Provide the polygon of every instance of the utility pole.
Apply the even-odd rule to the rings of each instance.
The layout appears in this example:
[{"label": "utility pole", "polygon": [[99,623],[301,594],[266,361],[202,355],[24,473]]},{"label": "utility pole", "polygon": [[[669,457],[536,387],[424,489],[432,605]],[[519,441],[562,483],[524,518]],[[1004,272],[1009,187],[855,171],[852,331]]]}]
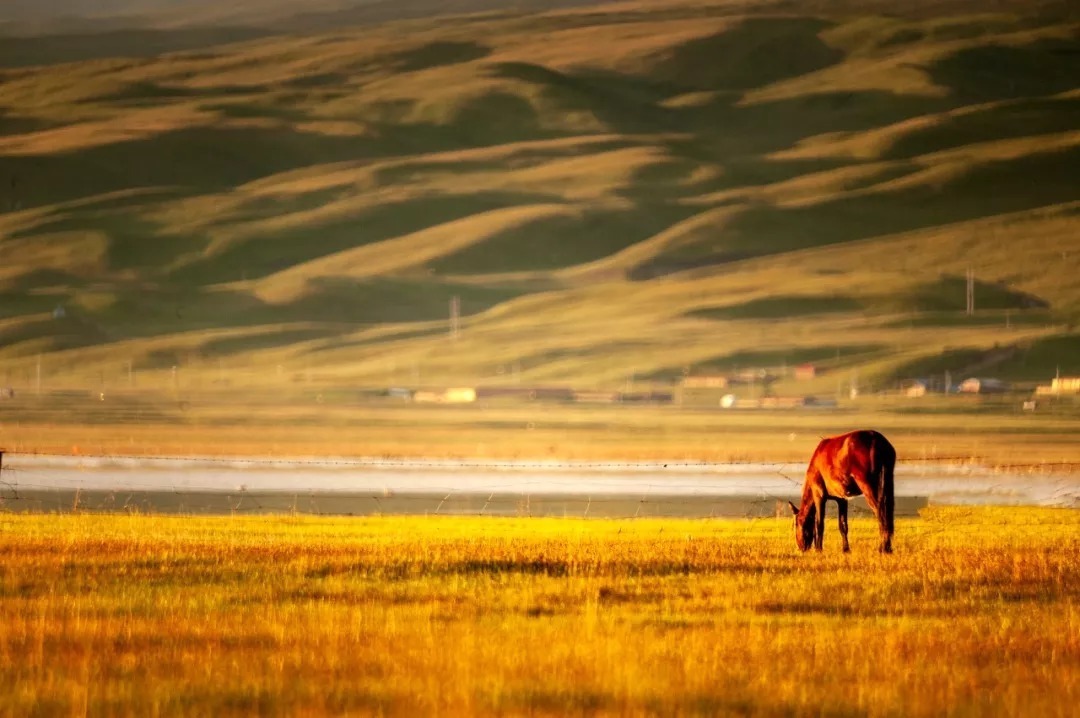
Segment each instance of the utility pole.
[{"label": "utility pole", "polygon": [[451,297],[449,306],[450,316],[450,336],[451,340],[456,341],[458,337],[459,332],[460,300],[459,296],[455,295]]},{"label": "utility pole", "polygon": [[966,313],[969,317],[973,315],[975,310],[974,283],[974,278],[975,276],[973,268],[967,268],[966,285]]}]

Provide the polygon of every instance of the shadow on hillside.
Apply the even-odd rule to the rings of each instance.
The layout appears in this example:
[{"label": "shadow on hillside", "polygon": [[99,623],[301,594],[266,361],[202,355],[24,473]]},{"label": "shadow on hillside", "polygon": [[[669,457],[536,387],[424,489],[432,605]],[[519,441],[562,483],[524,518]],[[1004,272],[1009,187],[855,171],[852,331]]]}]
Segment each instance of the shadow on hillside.
[{"label": "shadow on hillside", "polygon": [[822,314],[859,312],[864,305],[854,297],[838,295],[834,296],[806,295],[781,295],[756,299],[745,302],[718,307],[704,308],[688,312],[686,316],[720,320],[782,320],[798,317],[804,317]]},{"label": "shadow on hillside", "polygon": [[192,193],[220,191],[272,174],[316,164],[364,158],[389,156],[401,149],[399,142],[385,138],[332,136],[280,127],[224,128],[199,127],[169,131],[147,138],[114,143],[61,154],[10,156],[4,157],[4,172],[19,178],[24,208],[135,188],[178,187]]},{"label": "shadow on hillside", "polygon": [[1011,104],[943,119],[933,126],[912,130],[906,133],[884,154],[883,159],[902,159],[981,142],[1028,137],[1073,131],[1080,126],[1080,98],[1022,100]]},{"label": "shadow on hillside", "polygon": [[[112,304],[95,311],[87,311],[71,318],[101,329],[95,341],[150,337],[204,330],[250,329],[265,326],[292,325],[244,336],[210,338],[197,349],[184,351],[187,361],[318,339],[328,340],[322,349],[337,348],[337,338],[373,325],[446,320],[451,299],[458,296],[460,316],[471,316],[522,294],[521,290],[444,282],[423,278],[379,278],[363,279],[324,277],[313,281],[301,297],[283,304],[268,304],[249,294],[233,290],[203,290],[171,287],[118,291]],[[166,368],[186,359],[170,354],[136,364],[136,368]]]},{"label": "shadow on hillside", "polygon": [[299,264],[350,249],[405,235],[452,221],[493,210],[551,201],[549,196],[507,192],[477,192],[461,195],[432,196],[397,202],[379,204],[354,213],[348,217],[253,237],[229,246],[227,250],[198,260],[170,272],[170,280],[184,284],[201,285],[263,277]]},{"label": "shadow on hillside", "polygon": [[[689,193],[777,182],[809,172],[835,168],[849,163],[840,159],[776,161],[761,156],[790,147],[801,140],[827,132],[865,130],[943,109],[942,101],[932,98],[904,98],[885,92],[819,94],[750,106],[738,106],[739,94],[718,93],[695,105],[679,107],[663,104],[683,90],[653,79],[590,70],[567,74],[527,63],[502,63],[488,68],[492,76],[524,82],[539,89],[542,100],[554,111],[590,113],[616,133],[624,135],[664,135],[655,141],[675,158],[689,164],[640,173],[641,187],[626,190],[628,197],[685,196]],[[723,176],[706,185],[679,186],[692,166],[712,164],[723,168]],[[669,173],[665,181],[656,171]]]},{"label": "shadow on hillside", "polygon": [[156,224],[129,212],[90,210],[86,211],[72,211],[56,218],[11,235],[11,239],[35,237],[51,234],[66,233],[81,235],[100,233],[108,239],[107,261],[110,269],[122,271],[132,269],[160,270],[188,252],[198,252],[205,248],[209,240],[200,236],[184,236],[167,234]]},{"label": "shadow on hillside", "polygon": [[321,352],[363,347],[377,345],[385,346],[390,343],[437,335],[447,335],[447,328],[443,326],[436,326],[426,325],[420,328],[406,328],[398,327],[391,331],[385,331],[386,327],[382,327],[376,336],[370,336],[354,339],[329,338],[315,346],[305,349],[303,353],[308,354],[316,354]]},{"label": "shadow on hillside", "polygon": [[461,105],[454,114],[452,121],[441,129],[434,129],[436,134],[447,132],[463,145],[480,146],[533,139],[543,135],[534,109],[528,101],[514,94],[503,92],[491,92],[481,97],[473,98]]},{"label": "shadow on hillside", "polygon": [[825,44],[818,35],[831,24],[814,18],[752,18],[720,33],[686,42],[667,50],[647,73],[650,78],[683,90],[748,90],[819,70],[843,60],[844,53]]},{"label": "shadow on hillside", "polygon": [[0,327],[0,346],[4,347],[5,353],[8,357],[28,356],[47,351],[60,351],[94,345],[108,341],[110,337],[95,324],[79,317],[64,317],[62,318],[30,318]]},{"label": "shadow on hillside", "polygon": [[435,41],[392,55],[385,62],[397,72],[411,72],[449,65],[465,63],[482,58],[490,54],[490,48],[475,42],[449,41]]},{"label": "shadow on hillside", "polygon": [[850,164],[849,159],[769,160],[765,155],[793,147],[803,140],[827,133],[864,131],[949,108],[941,99],[899,96],[885,91],[819,93],[750,105],[736,105],[737,98],[718,96],[708,103],[676,110],[677,124],[689,137],[669,140],[668,145],[674,153],[689,157],[710,157],[725,165],[729,186],[753,185],[789,179],[809,171],[817,171]]},{"label": "shadow on hillside", "polygon": [[803,207],[779,207],[763,204],[751,206],[728,222],[721,235],[706,246],[684,247],[656,256],[635,269],[635,276],[650,278],[662,273],[665,267],[707,266],[739,258],[771,255],[796,250],[824,246],[969,220],[989,215],[1021,211],[1076,200],[1076,187],[1080,185],[1080,147],[1061,151],[1034,154],[1007,161],[990,162],[976,166],[965,174],[939,185],[926,184],[908,189],[855,196]]},{"label": "shadow on hillside", "polygon": [[[65,153],[9,156],[4,158],[3,173],[18,180],[21,206],[25,208],[137,188],[175,188],[190,194],[220,191],[277,173],[313,165],[363,159],[373,159],[496,145],[510,141],[552,138],[561,135],[539,129],[533,108],[519,96],[494,93],[463,104],[448,122],[405,125],[390,121],[369,124],[370,133],[364,136],[344,136],[297,130],[285,125],[274,127],[197,127],[167,131],[151,137],[108,144]],[[234,103],[217,107],[235,116],[262,116],[268,109],[245,109]],[[291,109],[281,108],[280,117],[294,117]]]},{"label": "shadow on hillside", "polygon": [[546,162],[562,160],[581,156],[582,151],[606,152],[640,146],[640,143],[628,138],[598,137],[563,146],[544,144],[529,145],[523,144],[503,152],[497,158],[458,156],[452,160],[433,158],[429,159],[422,156],[412,157],[375,168],[373,181],[379,185],[420,182],[426,181],[428,175],[437,175],[483,173],[543,166]]},{"label": "shadow on hillside", "polygon": [[[549,12],[555,9],[600,4],[607,0],[517,0],[508,8],[507,0],[456,0],[450,4],[445,0],[411,0],[405,3],[398,0],[370,0],[336,10],[308,12],[301,12],[282,20],[271,22],[269,26],[289,33],[314,31],[319,32],[333,31],[345,27],[375,24],[405,20],[429,20],[442,16],[472,13],[500,13]],[[458,17],[443,17],[444,22],[458,22]]]},{"label": "shadow on hillside", "polygon": [[971,376],[989,376],[1015,382],[1031,382],[1048,383],[1055,375],[1075,375],[1080,373],[1080,334],[1065,332],[1032,340],[996,345],[988,349],[960,348],[953,349],[947,348],[936,354],[928,355],[902,364],[892,369],[891,376],[897,380],[906,378],[939,376],[949,373],[955,382]]},{"label": "shadow on hillside", "polygon": [[45,129],[51,125],[37,118],[13,116],[1,109],[0,110],[0,136],[28,133]]},{"label": "shadow on hillside", "polygon": [[901,96],[883,91],[817,93],[776,101],[740,106],[743,91],[819,70],[843,60],[843,53],[825,45],[817,36],[828,24],[812,19],[760,18],[744,22],[725,32],[684,43],[655,58],[651,66],[635,75],[588,68],[565,72],[523,62],[499,63],[487,67],[491,76],[525,83],[554,111],[591,113],[614,132],[630,135],[670,133],[681,137],[661,140],[676,155],[696,162],[709,161],[724,165],[730,187],[786,179],[806,171],[808,163],[764,162],[760,155],[790,147],[802,139],[827,132],[865,130],[949,107],[942,99]]},{"label": "shadow on hillside", "polygon": [[431,262],[427,266],[439,274],[457,275],[555,270],[602,259],[648,238],[695,213],[694,209],[656,202],[649,204],[639,204],[628,210],[591,209],[582,211],[579,215],[545,218],[503,231],[485,240]]},{"label": "shadow on hillside", "polygon": [[492,77],[514,80],[532,87],[528,94],[538,93],[544,104],[558,111],[591,113],[615,131],[625,134],[632,134],[664,131],[671,115],[657,105],[670,95],[675,89],[652,80],[611,72],[592,69],[583,69],[573,73],[557,71],[540,65],[518,62],[508,62],[491,65],[487,70]]},{"label": "shadow on hillside", "polygon": [[833,371],[865,361],[870,357],[892,351],[892,346],[877,344],[836,344],[827,346],[795,347],[762,351],[738,351],[700,360],[689,367],[684,366],[668,367],[642,377],[643,379],[680,381],[689,368],[690,375],[723,375],[748,370],[792,368],[800,364],[811,363],[822,373]]},{"label": "shadow on hillside", "polygon": [[205,48],[266,37],[277,33],[263,29],[242,27],[221,27],[166,30],[139,29],[127,30],[112,30],[98,33],[51,35],[31,37],[4,37],[0,43],[0,68],[19,68],[107,58],[145,58],[167,53]]},{"label": "shadow on hillside", "polygon": [[94,97],[94,101],[136,105],[147,104],[158,104],[162,101],[201,98],[231,97],[238,94],[245,95],[264,92],[266,88],[261,85],[223,85],[193,88],[145,81],[127,83],[121,89],[102,95]]},{"label": "shadow on hillside", "polygon": [[[935,281],[921,283],[907,289],[893,291],[869,302],[873,307],[900,312],[957,312],[966,310],[966,292],[967,282],[966,277],[943,275]],[[1002,284],[977,281],[974,288],[978,308],[984,310],[1037,310],[1050,308],[1050,304],[1045,300],[1032,294],[1012,289]]]},{"label": "shadow on hillside", "polygon": [[997,45],[985,45],[961,50],[935,63],[929,71],[935,83],[951,88],[954,101],[971,103],[1022,97],[1040,97],[1080,88],[1080,47],[1074,39],[1045,39],[1020,47]]},{"label": "shadow on hillside", "polygon": [[1070,332],[1042,338],[1021,345],[1018,351],[1010,355],[995,367],[994,371],[1015,381],[1024,380],[1046,382],[1055,375],[1070,376],[1080,375],[1080,334]]},{"label": "shadow on hillside", "polygon": [[447,282],[423,278],[376,277],[360,280],[349,278],[323,277],[312,282],[304,295],[293,302],[278,306],[278,311],[297,320],[302,318],[323,317],[330,320],[351,323],[356,330],[366,325],[447,320],[451,298],[458,297],[460,316],[469,316],[486,310],[500,303],[521,296],[522,290]]}]

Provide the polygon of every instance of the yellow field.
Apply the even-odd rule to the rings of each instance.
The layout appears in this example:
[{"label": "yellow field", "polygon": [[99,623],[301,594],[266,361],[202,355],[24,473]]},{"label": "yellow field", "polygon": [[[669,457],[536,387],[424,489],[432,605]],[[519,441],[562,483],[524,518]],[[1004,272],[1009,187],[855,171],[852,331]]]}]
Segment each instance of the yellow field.
[{"label": "yellow field", "polygon": [[0,715],[151,715],[492,714],[577,715],[1072,715],[1080,695],[1080,513],[1065,510],[928,509],[921,518],[899,521],[896,554],[884,559],[873,551],[875,528],[866,520],[852,523],[853,554],[840,555],[831,524],[824,555],[797,553],[787,520],[617,521],[381,518],[349,519],[3,515],[0,519]]}]

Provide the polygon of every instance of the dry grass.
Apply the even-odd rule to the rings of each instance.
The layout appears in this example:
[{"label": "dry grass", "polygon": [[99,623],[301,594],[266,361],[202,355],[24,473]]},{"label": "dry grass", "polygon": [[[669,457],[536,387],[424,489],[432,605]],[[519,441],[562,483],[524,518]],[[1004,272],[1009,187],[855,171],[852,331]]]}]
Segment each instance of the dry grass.
[{"label": "dry grass", "polygon": [[0,526],[0,714],[83,713],[122,715],[522,714],[955,715],[1070,715],[1080,693],[1079,534],[1075,511],[937,510],[899,524],[896,555],[883,559],[872,551],[874,528],[866,521],[853,522],[853,553],[845,557],[828,538],[825,555],[797,555],[787,521],[601,521],[462,519],[207,519],[130,516],[1,516]]},{"label": "dry grass", "polygon": [[234,407],[213,417],[167,422],[151,417],[119,423],[5,423],[1,448],[13,454],[196,456],[449,458],[462,459],[737,462],[761,461],[790,463],[789,471],[797,475],[821,437],[860,427],[873,427],[883,431],[898,448],[901,464],[910,469],[925,461],[998,467],[1027,472],[1066,471],[1080,469],[1080,448],[1075,440],[1077,419],[1016,415],[1007,421],[995,414],[965,416],[963,429],[957,429],[955,413],[899,415],[881,411],[843,412],[706,412],[648,407],[564,407],[522,406],[438,408],[367,406],[349,410],[329,410],[314,403],[308,408]]}]

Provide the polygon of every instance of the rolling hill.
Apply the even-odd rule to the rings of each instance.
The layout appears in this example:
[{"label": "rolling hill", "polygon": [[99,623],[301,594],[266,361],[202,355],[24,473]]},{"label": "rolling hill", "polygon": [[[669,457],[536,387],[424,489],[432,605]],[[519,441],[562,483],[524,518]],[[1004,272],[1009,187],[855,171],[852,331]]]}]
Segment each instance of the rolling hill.
[{"label": "rolling hill", "polygon": [[[379,21],[282,28],[248,23],[123,30],[153,33],[148,52],[127,53],[113,30],[84,33],[74,57],[58,39],[0,50],[0,362],[8,384],[20,387],[177,387],[248,389],[261,392],[296,383],[324,388],[523,383],[598,388],[762,365],[787,366],[810,359],[832,372],[808,389],[833,394],[855,374],[863,388],[888,388],[915,374],[975,368],[1027,383],[1080,369],[1080,21],[1068,4],[930,2],[909,4],[690,1],[601,3],[543,11],[519,4],[497,12]],[[966,273],[974,271],[976,313],[966,315]],[[461,326],[452,339],[449,312],[457,297]]]}]

